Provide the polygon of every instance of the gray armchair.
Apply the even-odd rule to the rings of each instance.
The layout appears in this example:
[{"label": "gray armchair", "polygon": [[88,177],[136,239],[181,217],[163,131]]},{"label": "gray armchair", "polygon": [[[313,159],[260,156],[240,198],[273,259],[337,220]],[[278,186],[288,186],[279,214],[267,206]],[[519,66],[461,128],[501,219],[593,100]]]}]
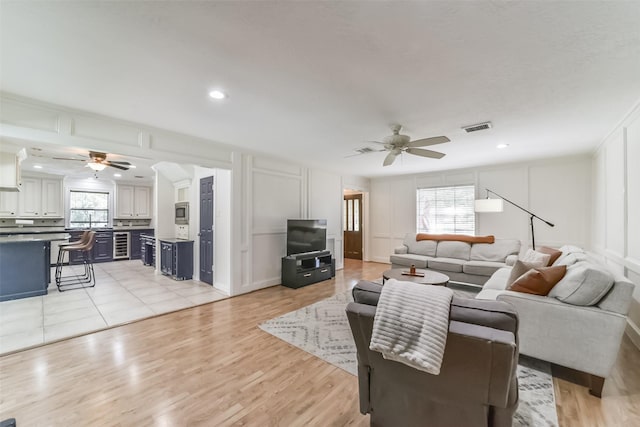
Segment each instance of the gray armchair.
[{"label": "gray armchair", "polygon": [[397,362],[384,359],[380,353],[369,350],[374,317],[381,286],[370,282],[360,281],[353,290],[355,303],[349,303],[346,310],[357,348],[360,413],[371,415],[370,426],[467,426],[511,426],[518,401],[518,385],[516,373],[518,358],[517,330],[518,326],[518,316],[509,304],[493,301],[481,301],[454,297],[451,308],[449,332],[440,375],[431,375]]}]

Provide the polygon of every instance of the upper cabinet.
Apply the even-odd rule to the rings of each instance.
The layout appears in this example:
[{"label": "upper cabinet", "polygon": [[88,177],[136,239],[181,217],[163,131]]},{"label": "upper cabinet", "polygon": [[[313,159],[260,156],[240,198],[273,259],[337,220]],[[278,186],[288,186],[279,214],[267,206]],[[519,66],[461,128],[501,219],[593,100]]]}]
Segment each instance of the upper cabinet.
[{"label": "upper cabinet", "polygon": [[0,192],[0,217],[35,218],[63,218],[63,213],[62,180],[53,178],[22,177],[22,183],[20,193],[12,193]]},{"label": "upper cabinet", "polygon": [[0,194],[0,218],[13,217],[18,217],[18,192],[6,192],[2,191]]},{"label": "upper cabinet", "polygon": [[15,153],[4,152],[0,152],[0,192],[16,192],[20,190],[21,186],[20,155]]},{"label": "upper cabinet", "polygon": [[116,188],[116,219],[129,218],[151,218],[151,187],[142,186],[124,185],[118,184]]}]

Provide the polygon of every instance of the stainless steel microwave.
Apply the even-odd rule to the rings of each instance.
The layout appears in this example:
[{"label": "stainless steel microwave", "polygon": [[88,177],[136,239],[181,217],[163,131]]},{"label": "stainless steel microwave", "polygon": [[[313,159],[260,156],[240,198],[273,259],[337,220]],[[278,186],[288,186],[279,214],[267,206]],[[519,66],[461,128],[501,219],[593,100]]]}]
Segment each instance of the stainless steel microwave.
[{"label": "stainless steel microwave", "polygon": [[175,204],[175,225],[185,225],[189,224],[189,202],[179,202]]}]

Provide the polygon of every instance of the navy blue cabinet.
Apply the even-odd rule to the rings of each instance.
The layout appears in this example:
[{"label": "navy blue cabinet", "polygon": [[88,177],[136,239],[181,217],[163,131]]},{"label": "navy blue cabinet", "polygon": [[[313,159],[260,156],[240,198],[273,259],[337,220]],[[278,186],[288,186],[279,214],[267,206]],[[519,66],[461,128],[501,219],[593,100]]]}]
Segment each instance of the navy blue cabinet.
[{"label": "navy blue cabinet", "polygon": [[[93,262],[99,263],[100,262],[108,262],[113,261],[113,231],[110,230],[106,231],[96,231],[96,240],[92,252]],[[79,264],[84,262],[83,253],[80,251],[71,251],[69,255],[69,264]],[[80,239],[84,231],[70,231],[69,234],[71,235],[70,242],[80,240]]]},{"label": "navy blue cabinet", "polygon": [[18,241],[16,242],[0,242],[0,301],[43,295],[47,295],[47,289],[50,278],[50,269],[49,265],[50,253],[50,241]]},{"label": "navy blue cabinet", "polygon": [[134,230],[130,231],[130,259],[142,259],[144,247],[142,235],[153,236],[154,232],[154,229],[144,229],[140,230]]},{"label": "navy blue cabinet", "polygon": [[188,280],[192,278],[193,274],[193,240],[167,239],[159,239],[161,247],[161,273],[170,276],[177,280]]}]

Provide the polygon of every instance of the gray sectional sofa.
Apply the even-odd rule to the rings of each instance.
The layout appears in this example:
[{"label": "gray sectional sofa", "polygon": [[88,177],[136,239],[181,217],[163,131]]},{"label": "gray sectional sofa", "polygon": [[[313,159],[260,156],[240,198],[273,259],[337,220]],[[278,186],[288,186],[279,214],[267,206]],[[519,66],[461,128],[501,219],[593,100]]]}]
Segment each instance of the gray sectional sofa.
[{"label": "gray sectional sofa", "polygon": [[426,240],[416,241],[416,234],[407,234],[401,246],[395,249],[390,259],[393,268],[409,267],[414,264],[416,268],[426,268],[446,274],[453,281],[482,285],[499,269],[513,265],[517,259],[521,244],[518,239],[496,239],[494,243],[470,243],[459,241],[446,241]]},{"label": "gray sectional sofa", "polygon": [[626,318],[635,285],[623,276],[614,273],[598,260],[576,247],[566,246],[559,249],[564,253],[553,265],[567,265],[567,271],[563,279],[558,282],[547,296],[542,296],[506,290],[511,271],[510,267],[499,268],[490,278],[476,298],[509,302],[515,307],[520,320],[519,333],[520,353],[591,374],[590,393],[600,397],[605,378],[609,376],[616,360],[626,323]]}]

